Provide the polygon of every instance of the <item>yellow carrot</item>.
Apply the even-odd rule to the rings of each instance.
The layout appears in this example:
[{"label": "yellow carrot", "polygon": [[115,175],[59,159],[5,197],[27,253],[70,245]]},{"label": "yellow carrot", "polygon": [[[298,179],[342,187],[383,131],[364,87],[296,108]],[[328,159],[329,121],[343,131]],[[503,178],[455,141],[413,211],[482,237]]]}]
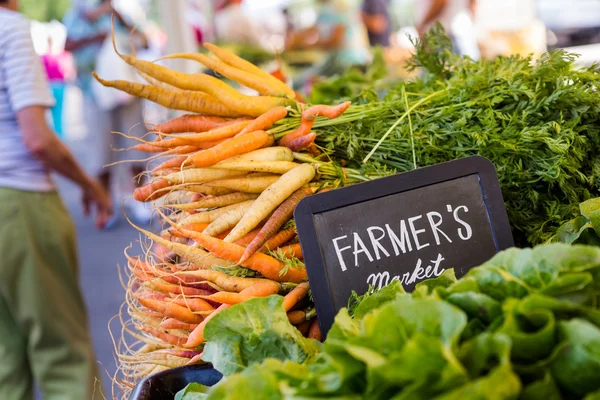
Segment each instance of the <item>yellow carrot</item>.
[{"label": "yellow carrot", "polygon": [[167,180],[172,185],[190,183],[201,183],[224,179],[242,176],[247,173],[243,171],[234,171],[226,169],[220,169],[196,168],[181,171],[164,176],[163,179]]},{"label": "yellow carrot", "polygon": [[230,109],[214,97],[205,93],[193,91],[169,91],[154,86],[120,80],[111,81],[102,79],[94,72],[93,75],[96,80],[106,87],[112,87],[130,94],[134,96],[152,101],[168,108],[204,114],[228,117],[240,116],[239,112]]},{"label": "yellow carrot", "polygon": [[282,91],[286,93],[286,97],[293,99],[297,96],[294,91],[282,82],[253,64],[228,51],[210,43],[205,43],[204,46],[212,53],[222,61],[238,69],[249,72],[270,83],[274,87],[279,87]]},{"label": "yellow carrot", "polygon": [[208,225],[202,233],[211,236],[215,236],[228,230],[232,228],[242,219],[244,215],[251,207],[252,203],[245,203],[244,205],[237,208],[231,210],[223,214],[216,218],[213,222]]},{"label": "yellow carrot", "polygon": [[280,177],[280,175],[259,176],[250,176],[252,175],[239,178],[232,178],[212,181],[205,184],[207,186],[225,188],[246,193],[261,193],[277,181]]},{"label": "yellow carrot", "polygon": [[251,200],[257,198],[259,194],[254,194],[238,192],[216,197],[212,197],[203,199],[193,202],[181,204],[173,204],[168,206],[171,208],[186,210],[192,209],[213,208],[222,207],[242,202],[242,201]]},{"label": "yellow carrot", "polygon": [[279,174],[283,174],[298,166],[300,164],[288,161],[240,161],[226,162],[226,159],[224,162],[216,164],[214,168],[233,170],[253,172],[262,172]]},{"label": "yellow carrot", "polygon": [[312,180],[315,175],[315,168],[310,164],[302,164],[283,175],[257,198],[251,209],[247,212],[243,219],[236,225],[225,239],[226,242],[233,242],[245,235],[254,228],[294,192]]},{"label": "yellow carrot", "polygon": [[246,201],[219,208],[214,210],[201,212],[190,215],[183,219],[178,222],[179,225],[183,225],[201,223],[210,223],[216,220],[220,216],[232,210],[236,209],[240,207],[246,207],[252,204],[256,200],[246,200]]},{"label": "yellow carrot", "polygon": [[216,164],[214,168],[219,168],[219,164],[225,164],[234,162],[251,161],[286,161],[290,162],[294,160],[294,156],[292,151],[289,148],[280,146],[263,148],[245,153],[230,157]]}]

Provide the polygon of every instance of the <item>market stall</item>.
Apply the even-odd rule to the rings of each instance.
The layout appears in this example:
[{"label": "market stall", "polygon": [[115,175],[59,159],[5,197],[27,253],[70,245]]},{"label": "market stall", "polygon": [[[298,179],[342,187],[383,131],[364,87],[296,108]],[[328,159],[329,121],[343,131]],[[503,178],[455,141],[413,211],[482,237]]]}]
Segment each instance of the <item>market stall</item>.
[{"label": "market stall", "polygon": [[[282,81],[218,46],[205,45],[212,55],[184,54],[169,56],[191,59],[260,94],[248,97],[212,75],[180,73],[127,55],[121,57],[147,79],[148,85],[98,79],[103,84],[191,114],[150,127],[154,138],[138,139],[135,148],[150,153],[149,183],[133,193],[136,200],[153,204],[162,224],[152,230],[135,226],[147,239],[140,248],[127,248],[127,316],[121,316],[125,335],[118,355],[126,394],[140,381],[163,377],[173,367],[178,375],[200,371],[186,366],[209,363],[226,377],[211,389],[201,378],[178,395],[177,399],[277,399],[300,398],[379,399],[600,399],[600,291],[600,248],[597,234],[600,109],[597,66],[575,70],[573,56],[559,51],[536,60],[516,57],[475,61],[452,54],[450,40],[435,28],[419,43],[411,64],[422,72],[417,79],[390,83],[378,61],[364,75],[353,71],[318,84],[304,105]],[[172,382],[191,383],[184,378]]]}]

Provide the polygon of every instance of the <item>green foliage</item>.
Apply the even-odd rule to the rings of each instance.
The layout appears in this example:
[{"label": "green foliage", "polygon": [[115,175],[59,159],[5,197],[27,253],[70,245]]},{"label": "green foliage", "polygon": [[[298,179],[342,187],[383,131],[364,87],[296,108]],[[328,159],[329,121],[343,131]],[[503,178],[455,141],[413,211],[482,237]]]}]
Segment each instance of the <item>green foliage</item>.
[{"label": "green foliage", "polygon": [[584,202],[579,205],[581,215],[571,220],[566,222],[558,228],[554,236],[548,241],[553,242],[561,242],[571,244],[584,244],[600,246],[600,198],[594,198]]},{"label": "green foliage", "polygon": [[19,0],[19,10],[30,19],[36,20],[42,22],[48,22],[54,20],[61,21],[70,6],[71,0]]},{"label": "green foliage", "polygon": [[209,361],[224,375],[229,375],[242,370],[253,363],[258,362],[270,357],[298,362],[302,362],[310,358],[319,351],[319,345],[316,341],[304,338],[298,330],[290,324],[286,313],[283,307],[283,298],[279,296],[270,296],[266,298],[255,298],[225,310],[216,315],[206,327],[204,331],[204,336],[207,342],[204,348],[204,360]]},{"label": "green foliage", "polygon": [[[353,318],[345,308],[339,312],[321,351],[302,362],[289,361],[298,353],[292,352],[289,359],[279,354],[262,362],[254,356],[250,367],[225,379],[213,388],[200,388],[181,400],[206,399],[334,399],[353,400],[364,399],[447,400],[478,399],[487,400],[562,400],[573,399],[598,400],[600,392],[600,308],[594,297],[600,292],[600,248],[549,243],[532,249],[508,249],[457,280],[451,272],[418,286],[412,294],[406,294],[398,282],[362,297],[356,295]],[[245,308],[237,312],[228,323],[233,325],[232,330],[268,330],[283,323],[272,298],[253,300],[255,311]],[[212,339],[254,345],[264,339],[227,336],[226,340],[217,338],[215,330]],[[231,344],[222,348],[220,357],[231,358]],[[218,359],[217,352],[213,351],[213,359]]]},{"label": "green foliage", "polygon": [[[314,126],[318,144],[327,149],[334,160],[347,160],[349,168],[383,171],[392,174],[439,163],[472,155],[487,157],[496,167],[516,243],[521,246],[545,243],[561,224],[575,216],[578,204],[591,198],[599,189],[600,163],[600,69],[596,65],[583,69],[574,69],[575,56],[562,51],[549,52],[536,62],[526,57],[500,57],[494,60],[475,61],[450,54],[446,37],[436,29],[417,45],[418,51],[411,64],[424,68],[422,76],[414,81],[392,84],[379,99],[353,105],[344,115],[334,120],[318,119]],[[337,92],[353,91],[351,82],[346,89],[340,81]],[[405,118],[408,108],[410,119]]]}]

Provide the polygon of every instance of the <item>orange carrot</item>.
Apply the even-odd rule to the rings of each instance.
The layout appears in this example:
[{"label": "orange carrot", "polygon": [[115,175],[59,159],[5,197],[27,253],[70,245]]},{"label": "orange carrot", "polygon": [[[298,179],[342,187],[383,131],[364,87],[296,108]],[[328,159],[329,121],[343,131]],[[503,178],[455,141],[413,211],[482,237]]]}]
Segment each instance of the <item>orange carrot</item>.
[{"label": "orange carrot", "polygon": [[256,236],[260,231],[261,227],[258,227],[250,232],[240,239],[234,242],[236,244],[240,246],[246,246],[253,241]]},{"label": "orange carrot", "polygon": [[178,156],[180,157],[175,157],[169,160],[164,162],[153,169],[153,171],[155,171],[165,169],[176,168],[180,168],[183,164],[189,157],[190,156]]},{"label": "orange carrot", "polygon": [[211,166],[230,157],[256,150],[260,148],[268,142],[271,136],[264,131],[256,131],[244,135],[228,139],[224,142],[217,145],[209,149],[200,151],[189,157],[186,163],[190,163],[198,167],[202,167]]},{"label": "orange carrot", "polygon": [[188,296],[208,295],[207,290],[201,289],[197,289],[192,287],[188,287],[181,285],[169,283],[161,279],[154,279],[148,282],[151,286],[157,290],[161,291],[175,294],[179,294]]},{"label": "orange carrot", "polygon": [[285,257],[290,258],[294,257],[299,259],[303,259],[303,255],[302,250],[300,243],[295,243],[290,245],[277,248],[276,250]]},{"label": "orange carrot", "polygon": [[211,311],[215,309],[207,302],[202,299],[198,298],[190,298],[186,297],[184,298],[177,298],[173,300],[174,303],[182,307],[190,309],[193,312],[200,312]]},{"label": "orange carrot", "polygon": [[258,117],[242,130],[237,136],[240,136],[246,133],[255,131],[260,130],[267,130],[273,126],[276,122],[284,118],[287,114],[287,110],[284,106],[280,106],[270,110]]},{"label": "orange carrot", "polygon": [[199,324],[190,324],[182,322],[172,318],[168,318],[160,323],[160,327],[164,329],[179,329],[191,331],[196,328]]},{"label": "orange carrot", "polygon": [[307,282],[302,282],[295,287],[292,291],[285,295],[283,303],[284,308],[287,312],[299,302],[303,298],[306,296],[310,288],[309,283]]},{"label": "orange carrot", "polygon": [[305,312],[301,310],[294,310],[296,311],[291,311],[287,312],[287,315],[289,320],[292,325],[297,325],[305,321],[306,321],[306,312]]},{"label": "orange carrot", "polygon": [[164,133],[200,132],[208,131],[217,127],[221,124],[228,121],[227,119],[221,117],[203,116],[191,114],[187,114],[164,122],[162,123],[153,125],[153,130]]},{"label": "orange carrot", "polygon": [[292,239],[296,236],[296,231],[294,228],[291,228],[280,231],[270,238],[258,251],[261,252],[268,252],[280,247],[284,244]]},{"label": "orange carrot", "polygon": [[[261,273],[264,277],[280,282],[290,282],[299,283],[306,280],[306,269],[289,268],[285,274],[280,274],[285,267],[284,263],[268,255],[261,253],[257,253],[245,261],[240,265]],[[181,231],[188,235],[203,247],[216,256],[233,262],[237,262],[243,254],[245,248],[232,243],[225,242],[221,240],[202,234],[185,230]]]},{"label": "orange carrot", "polygon": [[214,129],[204,132],[189,134],[181,134],[168,136],[172,139],[159,142],[155,142],[157,146],[165,146],[173,147],[174,145],[200,145],[206,142],[212,142],[232,137],[237,134],[250,124],[252,121],[246,120],[224,126],[220,126]]},{"label": "orange carrot", "polygon": [[178,347],[185,347],[186,339],[163,332],[145,325],[140,325],[139,329],[146,332],[168,344]]},{"label": "orange carrot", "polygon": [[173,318],[185,323],[196,324],[200,323],[202,321],[202,317],[193,313],[187,309],[176,304],[168,302],[163,302],[146,298],[139,298],[138,300],[140,304],[149,309],[160,313],[169,318]]},{"label": "orange carrot", "polygon": [[311,132],[306,135],[300,137],[290,142],[287,147],[288,147],[294,152],[298,152],[312,145],[316,137],[316,133],[315,132]]},{"label": "orange carrot", "polygon": [[314,123],[314,119],[308,119],[302,118],[299,127],[295,130],[289,133],[279,140],[279,145],[289,147],[289,144],[293,142],[296,139],[308,134],[312,128]]},{"label": "orange carrot", "polygon": [[292,216],[296,205],[305,197],[313,193],[312,188],[304,187],[297,190],[291,195],[274,211],[272,215],[262,228],[260,232],[252,242],[247,247],[241,259],[243,261],[252,255],[267,242],[267,240],[277,232]]},{"label": "orange carrot", "polygon": [[318,341],[322,341],[322,335],[320,329],[319,322],[318,324],[318,319],[315,317],[312,321],[309,329],[307,337]]},{"label": "orange carrot", "polygon": [[148,184],[141,187],[136,188],[133,193],[134,199],[141,202],[146,202],[154,200],[162,195],[166,194],[166,191],[161,191],[161,189],[167,189],[170,185],[168,181],[164,179],[158,179],[153,182]]},{"label": "orange carrot", "polygon": [[270,280],[263,280],[237,293],[220,291],[208,296],[203,296],[204,299],[226,304],[238,304],[246,301],[252,298],[259,297],[265,297],[279,292],[280,288],[280,284]]},{"label": "orange carrot", "polygon": [[204,342],[203,332],[206,325],[213,317],[222,311],[230,307],[230,305],[226,304],[222,304],[199,324],[198,327],[191,332],[186,343],[185,343],[184,347],[191,348],[197,347]]},{"label": "orange carrot", "polygon": [[230,276],[224,273],[208,269],[205,270],[183,271],[173,274],[177,277],[186,279],[191,278],[201,282],[208,281],[213,283],[220,287],[225,291],[232,292],[239,292],[263,280],[260,278],[245,278]]},{"label": "orange carrot", "polygon": [[186,210],[191,209],[214,208],[226,206],[242,202],[248,200],[257,198],[259,196],[256,194],[252,194],[246,193],[237,192],[217,197],[213,197],[198,199],[198,200],[183,204],[174,204],[169,207],[173,208]]},{"label": "orange carrot", "polygon": [[302,116],[303,119],[314,119],[319,116],[323,116],[327,118],[332,119],[336,118],[343,114],[349,107],[351,104],[350,100],[336,106],[319,105],[313,106],[303,111]]}]

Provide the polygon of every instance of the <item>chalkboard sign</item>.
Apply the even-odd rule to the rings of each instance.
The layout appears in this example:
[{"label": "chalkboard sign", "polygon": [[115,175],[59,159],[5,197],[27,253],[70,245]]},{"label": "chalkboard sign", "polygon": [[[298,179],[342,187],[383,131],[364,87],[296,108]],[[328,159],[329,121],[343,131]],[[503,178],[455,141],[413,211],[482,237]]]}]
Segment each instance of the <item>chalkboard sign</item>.
[{"label": "chalkboard sign", "polygon": [[352,292],[365,293],[370,285],[382,287],[394,280],[400,280],[406,291],[411,291],[419,281],[440,275],[445,269],[454,268],[458,277],[464,275],[469,269],[486,261],[499,251],[514,245],[502,196],[494,166],[486,158],[474,156],[428,167],[308,197],[299,203],[295,211],[295,219],[322,332],[327,333],[339,308],[345,307]]}]

